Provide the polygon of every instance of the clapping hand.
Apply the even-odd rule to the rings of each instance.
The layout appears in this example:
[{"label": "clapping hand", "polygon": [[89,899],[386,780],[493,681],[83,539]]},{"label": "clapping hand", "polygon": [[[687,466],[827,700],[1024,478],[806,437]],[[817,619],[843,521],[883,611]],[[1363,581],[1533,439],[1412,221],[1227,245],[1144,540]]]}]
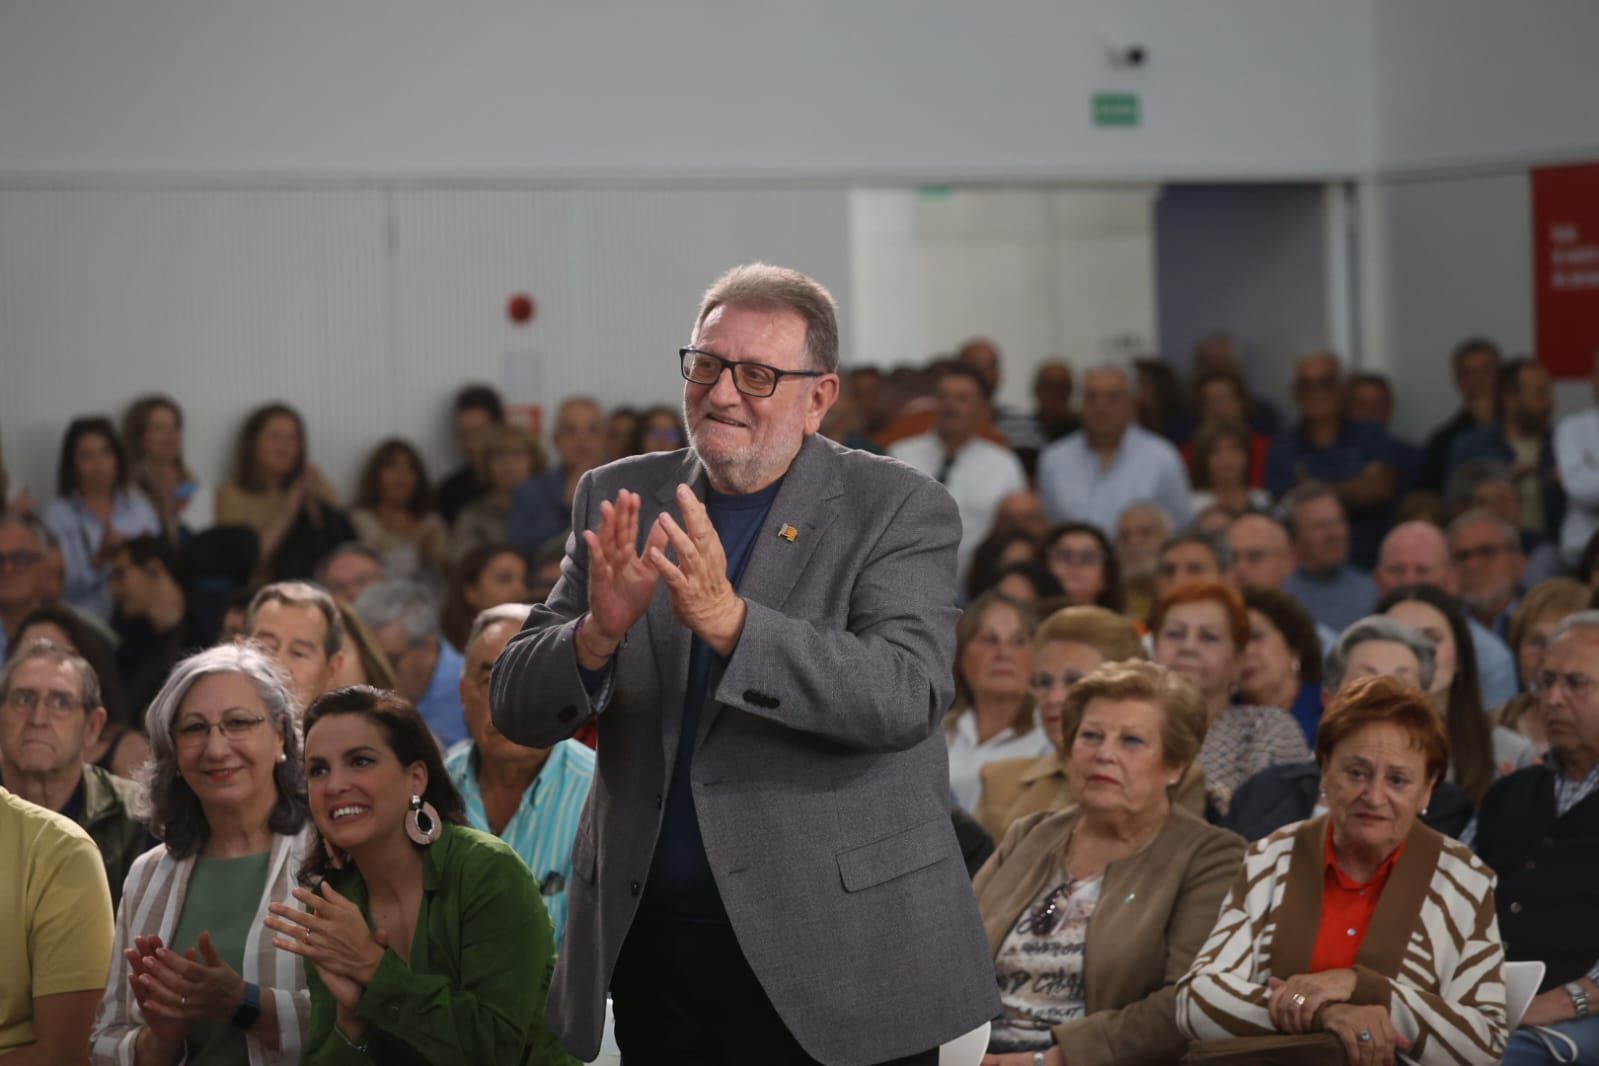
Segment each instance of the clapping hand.
[{"label": "clapping hand", "polygon": [[719,655],[727,656],[737,644],[748,611],[745,602],[738,596],[728,580],[725,551],[704,506],[687,485],[679,485],[676,498],[683,512],[685,529],[663,511],[656,528],[664,531],[677,557],[675,565],[653,541],[647,550],[647,559],[669,587],[676,617]]},{"label": "clapping hand", "polygon": [[[614,502],[602,501],[600,529],[584,531],[583,537],[589,553],[588,618],[578,637],[580,658],[588,668],[598,668],[615,650],[624,635],[643,614],[654,594],[659,574],[637,549],[641,500],[638,494],[622,489]],[[667,545],[667,532],[658,521],[651,530],[644,552],[659,551]]]},{"label": "clapping hand", "polygon": [[145,1020],[145,1025],[158,1040],[165,1044],[181,1045],[187,1036],[189,1022],[176,1013],[168,1013],[157,998],[153,986],[147,982],[152,975],[149,965],[158,950],[162,950],[162,942],[159,936],[134,937],[134,947],[124,950],[124,957],[129,967],[128,981],[138,1007]]},{"label": "clapping hand", "polygon": [[182,1020],[185,1024],[196,1021],[228,1022],[244,998],[245,983],[240,975],[219,958],[208,932],[201,932],[197,942],[198,953],[193,948],[180,955],[161,945],[143,959],[145,972],[140,979],[145,988],[145,1002],[152,1004],[167,1018]]},{"label": "clapping hand", "polygon": [[308,909],[302,910],[278,902],[269,905],[271,915],[264,920],[265,925],[281,935],[273,937],[273,945],[301,956],[312,963],[332,991],[334,983],[326,981],[329,975],[345,978],[363,988],[371,982],[384,955],[384,948],[374,936],[359,908],[339,894],[328,881],[322,881],[320,894],[299,887],[292,894]]}]

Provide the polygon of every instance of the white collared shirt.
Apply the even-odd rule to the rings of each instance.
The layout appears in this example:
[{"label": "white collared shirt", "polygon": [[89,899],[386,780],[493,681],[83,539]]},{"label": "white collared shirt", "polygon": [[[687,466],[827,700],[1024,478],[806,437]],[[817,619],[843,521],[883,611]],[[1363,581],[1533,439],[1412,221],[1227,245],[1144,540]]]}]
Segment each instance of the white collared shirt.
[{"label": "white collared shirt", "polygon": [[[1026,476],[1019,460],[1010,450],[980,437],[974,437],[956,453],[942,482],[957,504],[962,524],[962,534],[957,556],[957,574],[964,580],[973,552],[990,531],[1000,502],[1008,494],[1026,488]],[[889,454],[931,477],[938,478],[946,456],[944,445],[934,432],[899,441],[890,448]]]},{"label": "white collared shirt", "polygon": [[1036,719],[1032,730],[1019,734],[1009,726],[982,743],[978,741],[975,710],[968,709],[958,715],[944,732],[948,748],[951,790],[957,804],[970,813],[975,809],[981,793],[980,768],[988,762],[1006,759],[1032,758],[1052,752],[1053,748],[1041,725]]}]

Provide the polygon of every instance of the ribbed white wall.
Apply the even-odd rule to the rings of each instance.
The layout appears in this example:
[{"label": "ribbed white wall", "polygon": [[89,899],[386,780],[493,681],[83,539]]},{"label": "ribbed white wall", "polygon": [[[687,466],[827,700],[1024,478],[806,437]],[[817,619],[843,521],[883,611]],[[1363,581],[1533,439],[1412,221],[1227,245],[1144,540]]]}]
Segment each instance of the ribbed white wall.
[{"label": "ribbed white wall", "polygon": [[[698,294],[720,271],[758,257],[807,270],[848,301],[847,194],[826,188],[484,189],[361,186],[338,189],[0,189],[0,435],[9,469],[42,500],[52,493],[61,430],[73,414],[120,410],[139,391],[168,390],[187,408],[190,462],[213,484],[223,479],[237,426],[247,409],[270,398],[285,398],[306,413],[314,459],[342,491],[350,492],[365,448],[391,432],[415,439],[436,470],[450,462],[446,402],[463,380],[500,381],[508,359],[542,363],[542,391],[512,400],[546,404],[574,392],[591,392],[608,403],[674,401],[680,390],[672,352],[687,339]],[[507,295],[526,290],[539,302],[535,323],[514,329],[504,316]]]}]

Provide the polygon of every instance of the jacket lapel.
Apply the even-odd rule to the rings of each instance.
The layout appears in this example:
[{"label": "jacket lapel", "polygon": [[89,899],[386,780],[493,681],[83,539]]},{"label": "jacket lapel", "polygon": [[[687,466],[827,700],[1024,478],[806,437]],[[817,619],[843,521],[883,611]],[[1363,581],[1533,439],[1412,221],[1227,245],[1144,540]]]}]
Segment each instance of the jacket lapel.
[{"label": "jacket lapel", "polygon": [[[676,619],[668,587],[661,581],[645,615],[656,675],[660,680],[661,705],[658,709],[661,724],[665,774],[670,776],[682,727],[681,695],[686,689],[692,633]],[[707,479],[704,469],[692,451],[687,450],[682,463],[655,489],[654,498],[658,512],[665,511],[681,526],[684,518],[675,497],[678,484],[689,484],[702,503],[706,497]],[[642,513],[638,547],[642,551],[653,523],[653,514],[646,523]]]},{"label": "jacket lapel", "polygon": [[[808,435],[787,472],[757,537],[736,592],[747,600],[780,610],[836,517],[838,501],[843,495],[839,456],[830,442],[818,435]],[[701,716],[695,751],[701,746],[721,711],[721,705],[711,699]],[[792,527],[792,538],[783,534],[785,527]],[[709,691],[715,691],[714,679]]]},{"label": "jacket lapel", "polygon": [[1325,879],[1324,854],[1327,819],[1326,815],[1304,822],[1295,833],[1288,871],[1281,904],[1278,910],[1268,966],[1269,973],[1281,979],[1308,972],[1320,925],[1323,889]]},{"label": "jacket lapel", "polygon": [[1383,889],[1357,958],[1357,963],[1389,978],[1396,977],[1412,934],[1418,924],[1442,847],[1442,837],[1417,819],[1407,836],[1403,852],[1395,864]]}]

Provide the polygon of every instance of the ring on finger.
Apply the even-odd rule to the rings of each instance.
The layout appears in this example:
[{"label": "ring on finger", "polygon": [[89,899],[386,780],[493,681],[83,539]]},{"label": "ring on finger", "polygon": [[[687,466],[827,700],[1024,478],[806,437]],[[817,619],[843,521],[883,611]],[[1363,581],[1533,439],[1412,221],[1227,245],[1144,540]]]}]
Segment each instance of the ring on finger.
[{"label": "ring on finger", "polygon": [[1295,1006],[1302,1006],[1307,1002],[1307,998],[1304,994],[1296,993],[1290,998]]},{"label": "ring on finger", "polygon": [[1373,1039],[1369,1030],[1360,1030],[1356,1035],[1357,1042],[1368,1043]]}]

